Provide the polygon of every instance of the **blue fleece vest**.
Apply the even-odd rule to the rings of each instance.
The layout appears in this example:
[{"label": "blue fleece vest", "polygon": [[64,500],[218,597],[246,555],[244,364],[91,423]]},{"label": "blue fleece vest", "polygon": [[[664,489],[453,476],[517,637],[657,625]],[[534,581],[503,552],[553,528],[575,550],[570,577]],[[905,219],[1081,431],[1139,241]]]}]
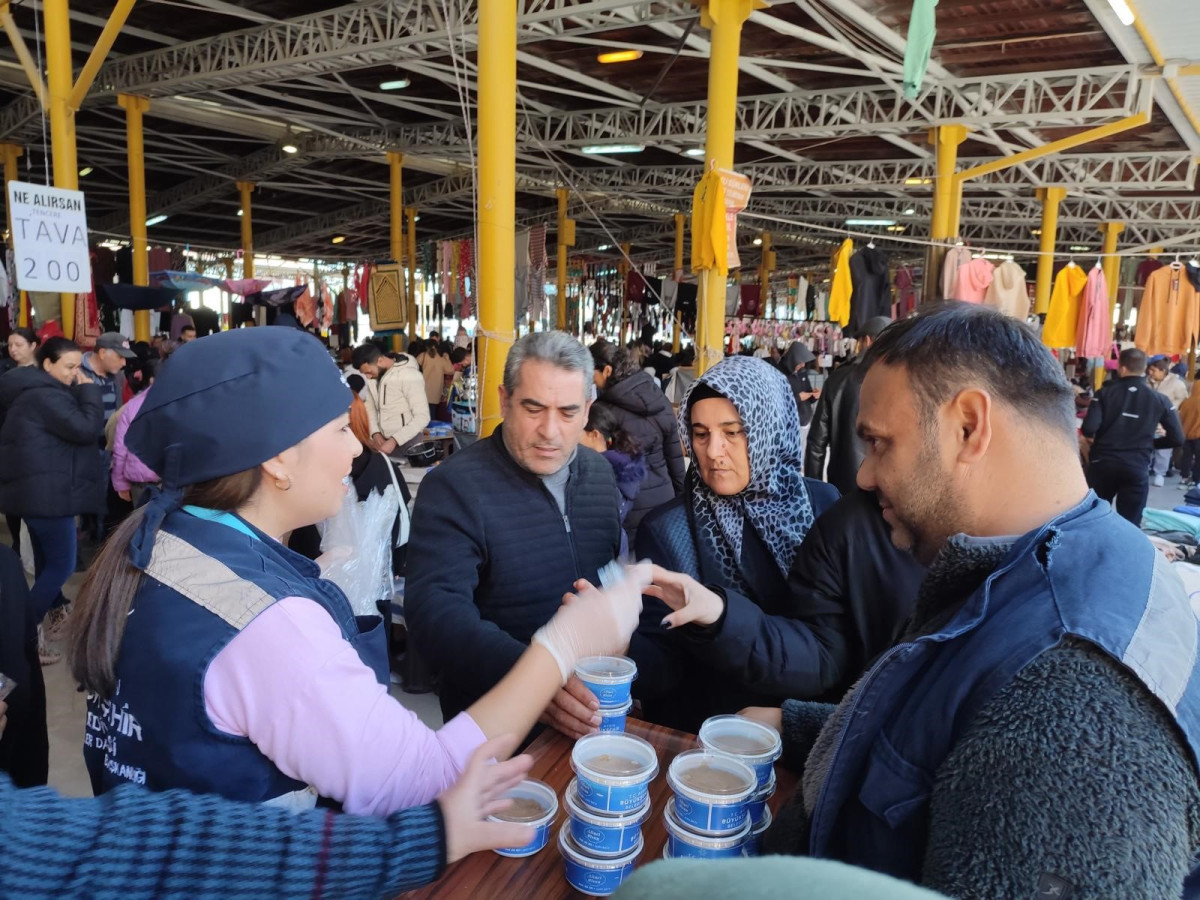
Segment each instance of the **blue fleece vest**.
[{"label": "blue fleece vest", "polygon": [[935,774],[975,715],[1028,664],[1069,636],[1086,640],[1125,665],[1175,718],[1191,750],[1193,765],[1200,756],[1200,678],[1196,677],[1200,628],[1183,586],[1166,561],[1136,529],[1090,493],[1080,505],[1018,540],[1000,565],[939,631],[896,646],[881,658],[858,685],[836,742],[833,761],[811,816],[810,855],[841,860],[906,879],[918,880],[924,852],[928,809]]},{"label": "blue fleece vest", "polygon": [[[346,596],[332,583],[319,578],[319,566],[235,519],[235,527],[178,511],[169,514],[155,538],[154,552],[127,619],[117,663],[117,690],[111,699],[88,695],[84,757],[96,795],[129,781],[158,790],[181,788],[248,801],[274,801],[301,807],[315,803],[315,795],[303,800],[308,785],[284,775],[250,740],[218,732],[205,713],[203,680],[211,660],[256,616],[278,600],[292,595],[311,599],[323,606],[382,684],[388,684],[388,661],[382,621],[377,617],[355,617]],[[312,731],[320,730],[321,722],[311,722]]]}]

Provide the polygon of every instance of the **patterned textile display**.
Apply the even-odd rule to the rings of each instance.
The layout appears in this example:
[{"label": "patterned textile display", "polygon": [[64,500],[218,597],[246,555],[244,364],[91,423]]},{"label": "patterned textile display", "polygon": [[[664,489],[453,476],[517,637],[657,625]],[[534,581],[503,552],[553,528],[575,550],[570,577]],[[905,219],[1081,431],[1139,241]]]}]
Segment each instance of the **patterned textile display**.
[{"label": "patterned textile display", "polygon": [[476,279],[474,267],[474,244],[472,240],[462,240],[458,246],[458,259],[456,279],[459,293],[460,309],[460,318],[468,318],[472,312],[471,296],[474,292]]},{"label": "patterned textile display", "polygon": [[296,317],[300,324],[306,328],[313,324],[316,319],[317,309],[317,302],[309,288],[305,288],[294,300],[294,308]]},{"label": "patterned textile display", "polygon": [[547,226],[543,224],[532,227],[530,233],[529,249],[530,271],[528,282],[528,296],[530,313],[535,320],[540,320],[543,314],[545,305],[545,283],[547,263],[547,250],[546,246]]},{"label": "patterned textile display", "polygon": [[102,332],[100,320],[98,304],[95,293],[80,293],[76,295],[75,310],[75,328],[73,340],[83,349],[91,349]]},{"label": "patterned textile display", "polygon": [[376,332],[404,329],[408,321],[405,294],[404,271],[399,263],[388,263],[375,267],[371,275],[369,290],[368,307],[371,329]]},{"label": "patterned textile display", "polygon": [[698,465],[690,466],[685,481],[685,493],[694,517],[697,541],[704,541],[713,549],[727,583],[747,589],[741,573],[742,536],[747,517],[770,552],[783,576],[788,576],[795,553],[814,521],[814,512],[803,477],[803,461],[798,410],[790,384],[778,369],[763,360],[734,355],[721,361],[697,379],[679,409],[680,431],[687,453],[692,454],[690,414],[691,395],[701,383],[730,400],[739,412],[748,445],[750,480],[746,489],[734,496],[719,496],[700,479]]},{"label": "patterned textile display", "polygon": [[531,274],[530,267],[530,230],[519,231],[515,236],[514,247],[515,270],[514,289],[514,326],[518,325],[531,311],[531,294],[529,283]]}]

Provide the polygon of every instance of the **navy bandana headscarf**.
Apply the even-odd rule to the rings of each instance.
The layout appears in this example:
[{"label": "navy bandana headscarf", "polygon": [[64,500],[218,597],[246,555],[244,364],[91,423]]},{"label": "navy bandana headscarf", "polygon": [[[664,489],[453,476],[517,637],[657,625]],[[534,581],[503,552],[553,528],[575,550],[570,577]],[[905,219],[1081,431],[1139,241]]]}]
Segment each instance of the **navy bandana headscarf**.
[{"label": "navy bandana headscarf", "polygon": [[798,548],[814,522],[814,512],[804,479],[800,424],[794,395],[786,379],[776,368],[761,360],[738,356],[725,359],[703,374],[691,387],[679,411],[680,429],[687,452],[692,455],[690,403],[697,388],[702,384],[731,401],[739,413],[747,441],[750,470],[750,484],[736,496],[719,496],[703,482],[694,458],[684,485],[695,523],[697,542],[705,544],[718,562],[724,579],[731,587],[746,589],[741,570],[742,539],[746,518],[750,521],[786,578]]}]

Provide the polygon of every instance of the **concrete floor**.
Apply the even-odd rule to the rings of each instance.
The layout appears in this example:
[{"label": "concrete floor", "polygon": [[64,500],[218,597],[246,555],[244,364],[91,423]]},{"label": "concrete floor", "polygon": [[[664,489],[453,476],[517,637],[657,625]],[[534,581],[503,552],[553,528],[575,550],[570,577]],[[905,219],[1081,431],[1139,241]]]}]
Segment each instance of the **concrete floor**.
[{"label": "concrete floor", "polygon": [[[50,749],[49,784],[66,796],[91,796],[92,792],[82,757],[85,711],[85,697],[74,685],[65,658],[58,663],[41,668],[46,684]],[[390,694],[407,708],[411,710],[430,728],[439,728],[443,721],[436,694],[407,694],[396,685],[391,685]],[[83,573],[76,573],[68,582],[64,592],[68,598],[74,599],[83,579]],[[9,545],[8,533],[0,517],[0,540]],[[56,649],[63,649],[57,644],[51,644]]]}]

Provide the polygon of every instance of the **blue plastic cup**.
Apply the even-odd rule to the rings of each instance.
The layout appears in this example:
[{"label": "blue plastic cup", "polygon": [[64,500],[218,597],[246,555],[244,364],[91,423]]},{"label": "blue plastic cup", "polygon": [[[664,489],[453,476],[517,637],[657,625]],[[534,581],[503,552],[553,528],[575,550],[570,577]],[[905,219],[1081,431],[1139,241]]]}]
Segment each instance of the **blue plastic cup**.
[{"label": "blue plastic cup", "polygon": [[779,733],[770,726],[739,715],[723,715],[709,718],[702,725],[698,734],[700,746],[705,749],[734,756],[751,767],[755,771],[759,787],[763,787],[772,777],[775,763],[782,754],[782,743]]},{"label": "blue plastic cup", "polygon": [[580,802],[584,807],[600,813],[623,814],[639,809],[647,802],[649,784],[659,772],[658,756],[652,745],[640,738],[619,732],[599,732],[579,739],[572,750],[571,765],[577,776],[577,791]]},{"label": "blue plastic cup", "polygon": [[770,780],[753,795],[748,803],[748,815],[754,827],[762,821],[764,815],[769,815],[768,802],[775,792],[776,786],[776,776],[772,773]]},{"label": "blue plastic cup", "polygon": [[600,897],[607,896],[615,892],[634,869],[634,862],[643,850],[644,839],[639,835],[635,848],[625,855],[615,858],[598,858],[585,853],[576,845],[567,828],[560,828],[558,841],[560,851],[564,859],[566,880],[574,888],[584,894]]},{"label": "blue plastic cup", "polygon": [[675,798],[670,798],[664,811],[664,821],[668,837],[664,856],[668,858],[684,858],[719,859],[740,857],[744,855],[744,847],[750,833],[751,827],[748,820],[735,832],[720,835],[702,834],[686,826],[678,818]]},{"label": "blue plastic cup", "polygon": [[[731,834],[738,831],[749,822],[748,807],[751,796],[759,789],[755,773],[748,765],[729,755],[702,750],[693,750],[678,754],[668,769],[668,783],[674,793],[674,807],[679,821],[692,830],[709,835]],[[723,784],[718,788],[704,782],[718,778]]]},{"label": "blue plastic cup", "polygon": [[584,658],[578,661],[575,667],[575,674],[596,697],[602,707],[620,707],[630,700],[632,683],[637,677],[637,667],[634,661],[625,657],[598,656]]},{"label": "blue plastic cup", "polygon": [[649,800],[640,808],[624,815],[601,814],[588,809],[579,801],[577,780],[572,780],[564,795],[564,802],[569,818],[568,825],[571,836],[578,848],[588,855],[605,858],[613,858],[625,855],[634,849],[640,837],[642,824],[650,814],[651,806]]},{"label": "blue plastic cup", "polygon": [[769,808],[764,810],[764,815],[757,823],[753,825],[744,849],[745,856],[759,856],[761,852],[761,843],[764,833],[768,830],[772,823],[772,815]]},{"label": "blue plastic cup", "polygon": [[555,792],[545,783],[532,779],[526,779],[508,791],[505,796],[517,800],[527,800],[537,804],[543,812],[536,816],[507,811],[489,817],[489,821],[525,824],[535,828],[535,837],[525,847],[497,849],[493,852],[505,857],[518,858],[530,856],[538,852],[546,846],[550,829],[558,813],[558,801]]},{"label": "blue plastic cup", "polygon": [[632,709],[633,702],[630,698],[623,705],[616,707],[602,707],[595,712],[601,717],[600,732],[624,732],[628,713]]}]

